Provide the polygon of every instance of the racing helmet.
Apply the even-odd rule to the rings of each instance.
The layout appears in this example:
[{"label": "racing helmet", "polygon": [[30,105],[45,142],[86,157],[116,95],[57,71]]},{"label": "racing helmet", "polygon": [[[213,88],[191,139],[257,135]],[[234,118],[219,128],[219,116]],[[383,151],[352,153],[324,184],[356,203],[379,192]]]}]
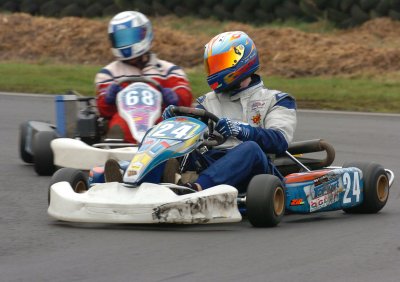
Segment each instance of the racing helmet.
[{"label": "racing helmet", "polygon": [[139,57],[149,51],[150,49],[153,38],[152,26],[148,18],[140,12],[132,11],[125,11],[114,16],[109,23],[108,30],[109,38],[111,42],[113,55],[119,60],[127,60]]},{"label": "racing helmet", "polygon": [[241,31],[231,31],[222,33],[216,36],[209,42],[205,45],[204,62],[207,75],[207,81],[210,87],[217,93],[233,88],[256,71],[259,67],[259,62],[258,53],[255,44],[247,34]]}]

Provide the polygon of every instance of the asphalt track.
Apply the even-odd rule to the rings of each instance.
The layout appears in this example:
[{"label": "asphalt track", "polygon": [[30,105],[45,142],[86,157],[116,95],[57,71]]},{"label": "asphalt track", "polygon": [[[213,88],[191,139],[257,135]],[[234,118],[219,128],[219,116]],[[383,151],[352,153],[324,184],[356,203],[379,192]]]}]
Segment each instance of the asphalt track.
[{"label": "asphalt track", "polygon": [[[398,282],[400,275],[400,198],[399,179],[394,182],[387,205],[380,213],[373,215],[348,215],[341,211],[308,215],[288,215],[276,229],[253,229],[247,221],[224,225],[195,225],[185,226],[163,225],[154,226],[136,225],[71,224],[54,221],[47,214],[47,190],[50,177],[38,177],[32,167],[23,163],[18,156],[18,125],[25,120],[54,120],[53,99],[40,96],[0,95],[0,281],[97,281],[275,281],[347,281],[371,281]],[[341,165],[346,161],[375,161],[391,169],[400,177],[400,115],[377,115],[307,111],[300,111],[296,140],[324,138],[335,146],[337,154],[335,165]]]}]

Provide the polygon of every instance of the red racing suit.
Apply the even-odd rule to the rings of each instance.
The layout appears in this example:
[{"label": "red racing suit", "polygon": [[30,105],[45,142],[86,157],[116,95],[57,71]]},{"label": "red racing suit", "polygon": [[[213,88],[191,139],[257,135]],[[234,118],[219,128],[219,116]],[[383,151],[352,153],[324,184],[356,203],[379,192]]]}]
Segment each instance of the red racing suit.
[{"label": "red racing suit", "polygon": [[[116,105],[108,105],[105,100],[105,95],[108,87],[117,79],[128,77],[139,77],[143,76],[151,78],[157,81],[164,88],[170,88],[178,95],[179,99],[178,106],[185,106],[190,107],[192,103],[193,98],[188,79],[181,68],[169,62],[157,58],[155,54],[151,54],[149,61],[143,69],[140,69],[136,67],[120,61],[115,61],[106,66],[97,73],[95,77],[96,99],[98,109],[101,116],[109,120],[109,128],[110,128],[116,125],[120,126],[124,134],[125,141],[133,143],[138,143],[132,136],[126,122],[118,113]],[[163,104],[163,109],[168,105]]]}]

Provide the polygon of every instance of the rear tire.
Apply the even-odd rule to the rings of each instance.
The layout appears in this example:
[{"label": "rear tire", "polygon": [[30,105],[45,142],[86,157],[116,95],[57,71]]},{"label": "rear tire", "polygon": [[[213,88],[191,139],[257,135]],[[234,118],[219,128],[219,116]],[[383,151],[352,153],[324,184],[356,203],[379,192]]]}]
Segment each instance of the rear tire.
[{"label": "rear tire", "polygon": [[26,151],[27,139],[28,130],[29,126],[29,122],[25,122],[21,124],[20,123],[19,140],[19,150],[21,159],[26,163],[33,163],[33,155]]},{"label": "rear tire", "polygon": [[364,184],[364,189],[363,194],[364,198],[362,203],[358,206],[350,208],[342,209],[347,213],[376,213],[380,211],[385,205],[388,199],[389,193],[389,180],[383,166],[375,163],[359,162],[353,162],[351,163],[345,163],[342,167],[357,167],[362,171]]},{"label": "rear tire", "polygon": [[88,183],[87,178],[83,172],[79,170],[71,168],[61,168],[52,176],[49,187],[48,192],[48,205],[50,202],[50,188],[53,184],[64,181],[68,182],[76,193],[83,193],[87,191],[88,189]]},{"label": "rear tire", "polygon": [[253,177],[248,186],[246,197],[247,216],[251,224],[255,227],[273,227],[279,224],[285,212],[285,192],[282,183],[279,178],[273,175],[265,174],[257,175]]},{"label": "rear tire", "polygon": [[38,175],[48,176],[53,174],[55,170],[54,159],[53,152],[50,145],[51,141],[57,138],[55,131],[40,131],[35,134],[33,140],[33,144],[34,166],[35,170]]}]

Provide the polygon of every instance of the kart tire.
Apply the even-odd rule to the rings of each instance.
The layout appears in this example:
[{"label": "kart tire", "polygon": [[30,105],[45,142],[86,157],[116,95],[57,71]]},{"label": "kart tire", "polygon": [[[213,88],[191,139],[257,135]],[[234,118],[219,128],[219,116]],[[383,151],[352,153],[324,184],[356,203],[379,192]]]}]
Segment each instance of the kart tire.
[{"label": "kart tire", "polygon": [[55,170],[54,159],[53,152],[50,145],[51,141],[57,138],[55,131],[40,131],[35,134],[33,140],[33,144],[34,166],[35,170],[38,175],[48,176],[53,174]]},{"label": "kart tire", "polygon": [[285,212],[285,192],[282,183],[279,178],[273,175],[265,174],[254,176],[248,185],[246,197],[247,217],[250,223],[255,227],[273,227],[279,224]]},{"label": "kart tire", "polygon": [[343,209],[346,213],[376,213],[380,211],[385,205],[388,199],[389,193],[389,181],[388,176],[383,166],[375,163],[361,162],[354,162],[350,163],[345,163],[342,167],[357,167],[362,171],[364,184],[363,196],[364,200],[360,205],[354,207]]},{"label": "kart tire", "polygon": [[33,163],[33,155],[30,153],[26,151],[27,137],[29,125],[29,122],[25,122],[21,124],[20,123],[19,140],[19,150],[21,159],[26,163]]},{"label": "kart tire", "polygon": [[79,170],[72,168],[61,168],[55,172],[51,179],[48,191],[48,205],[50,202],[50,188],[53,184],[64,181],[68,182],[76,193],[82,193],[87,191],[88,189],[88,182],[87,178],[83,172]]}]

